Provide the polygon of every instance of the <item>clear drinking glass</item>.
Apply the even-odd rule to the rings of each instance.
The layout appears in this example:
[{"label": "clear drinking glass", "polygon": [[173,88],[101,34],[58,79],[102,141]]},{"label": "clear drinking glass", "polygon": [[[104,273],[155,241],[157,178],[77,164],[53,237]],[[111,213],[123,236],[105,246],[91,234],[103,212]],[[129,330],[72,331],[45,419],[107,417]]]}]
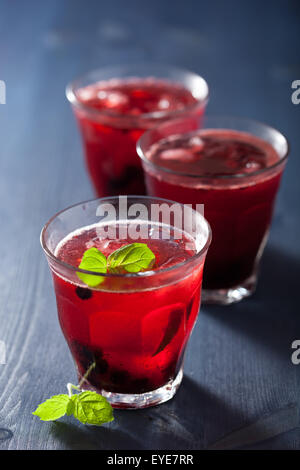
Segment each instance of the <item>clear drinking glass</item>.
[{"label": "clear drinking glass", "polygon": [[[41,234],[41,242],[53,276],[60,325],[76,364],[79,381],[83,382],[82,388],[96,390],[106,397],[114,407],[129,408],[141,408],[159,404],[173,397],[182,380],[184,355],[186,346],[197,317],[200,303],[203,266],[211,237],[210,227],[202,215],[190,208],[163,199],[131,196],[97,199],[72,206],[53,216],[44,227]],[[137,273],[94,274],[102,279],[97,287],[89,287],[78,277],[77,273],[93,274],[77,267],[86,248],[95,246],[106,255],[117,247],[133,242],[145,242],[156,254],[156,264],[150,270]]]},{"label": "clear drinking glass", "polygon": [[187,121],[178,121],[164,124],[146,132],[138,142],[137,151],[142,160],[149,195],[168,198],[186,204],[204,204],[204,212],[212,230],[212,242],[205,265],[203,284],[203,302],[226,304],[238,301],[251,294],[256,287],[258,266],[267,238],[272,216],[275,199],[287,158],[288,150],[287,140],[279,131],[261,123],[246,119],[226,117],[207,117],[196,132]]},{"label": "clear drinking glass", "polygon": [[136,152],[136,142],[145,130],[167,120],[184,117],[189,113],[188,119],[195,121],[195,129],[204,112],[208,97],[208,86],[204,79],[195,73],[164,65],[146,64],[148,65],[132,65],[109,67],[93,71],[69,84],[66,91],[67,97],[71,104],[81,132],[87,168],[98,197],[122,194],[145,194],[145,190],[142,167]]}]

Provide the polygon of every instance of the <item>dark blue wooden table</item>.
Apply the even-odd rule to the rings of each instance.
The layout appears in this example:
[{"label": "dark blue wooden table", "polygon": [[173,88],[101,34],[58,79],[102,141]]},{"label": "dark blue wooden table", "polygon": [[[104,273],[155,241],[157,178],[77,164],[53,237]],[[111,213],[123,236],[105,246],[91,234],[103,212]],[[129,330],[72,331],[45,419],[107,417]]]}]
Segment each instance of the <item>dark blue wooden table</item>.
[{"label": "dark blue wooden table", "polygon": [[[300,367],[291,363],[291,343],[300,337],[299,295],[300,291],[299,209],[300,191],[300,106],[291,102],[291,82],[300,78],[300,5],[298,1],[180,1],[91,0],[11,1],[0,0],[0,79],[6,82],[6,104],[0,104],[0,306],[0,340],[6,347],[6,364],[0,365],[0,449],[197,449],[210,448],[293,449],[300,448],[299,408],[300,404]],[[65,383],[76,382],[73,364],[58,323],[50,273],[39,243],[40,230],[45,221],[57,211],[73,203],[91,198],[93,194],[84,166],[79,135],[64,93],[66,82],[83,72],[105,65],[153,61],[177,65],[194,70],[204,76],[210,84],[211,94],[208,110],[210,114],[230,114],[246,116],[267,122],[283,131],[290,141],[291,153],[278,198],[270,239],[263,260],[258,289],[252,298],[230,307],[203,306],[188,349],[183,385],[173,400],[159,407],[138,411],[116,411],[114,423],[100,428],[83,426],[67,417],[55,423],[43,423],[30,414],[39,403],[54,394],[66,392]]]}]

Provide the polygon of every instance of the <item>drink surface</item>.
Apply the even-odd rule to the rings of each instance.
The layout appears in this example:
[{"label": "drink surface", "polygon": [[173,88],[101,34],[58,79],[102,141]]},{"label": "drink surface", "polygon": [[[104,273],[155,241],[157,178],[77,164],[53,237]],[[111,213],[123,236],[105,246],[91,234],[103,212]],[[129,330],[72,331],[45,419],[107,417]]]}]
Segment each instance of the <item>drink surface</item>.
[{"label": "drink surface", "polygon": [[[177,274],[177,278],[170,283],[162,281],[163,268],[169,268],[191,258],[196,250],[191,244],[191,238],[185,237],[180,240],[172,239],[168,240],[152,238],[165,231],[160,228],[149,229],[149,238],[136,240],[129,239],[113,240],[99,239],[96,226],[91,226],[72,233],[59,243],[55,255],[61,260],[77,268],[85,250],[93,246],[97,248],[107,256],[117,248],[132,242],[145,242],[156,256],[156,264],[150,269],[156,272],[149,277],[145,276],[143,289],[137,276],[126,281],[118,279],[108,278],[96,288],[91,289],[78,280],[71,281],[53,272],[60,324],[77,366],[80,380],[94,363],[83,386],[105,392],[139,394],[157,389],[175,378],[182,364],[185,347],[198,313],[203,266],[203,260],[188,271],[185,265]],[[123,282],[121,290],[119,282]]]},{"label": "drink surface", "polygon": [[133,116],[156,112],[167,112],[179,110],[192,105],[197,102],[192,93],[181,85],[168,81],[151,78],[139,79],[141,78],[133,78],[120,80],[114,79],[107,81],[98,82],[80,89],[76,92],[78,100],[87,106],[100,111],[107,111],[118,114]]},{"label": "drink surface", "polygon": [[253,135],[242,132],[228,130],[210,129],[182,136],[174,136],[164,139],[153,145],[147,152],[147,158],[157,165],[168,170],[180,173],[202,177],[216,177],[225,176],[248,175],[269,167],[279,161],[279,156],[273,147],[265,141]]},{"label": "drink surface", "polygon": [[[152,251],[155,255],[155,264],[151,267],[151,271],[168,268],[185,261],[196,253],[196,246],[193,250],[193,240],[181,231],[181,238],[175,238],[174,230],[170,229],[170,233],[158,226],[153,226],[149,229],[145,226],[148,236],[145,238],[131,239],[129,235],[126,239],[118,239],[118,231],[127,229],[126,225],[116,227],[116,239],[113,240],[102,238],[99,230],[99,226],[96,226],[79,230],[65,238],[57,247],[55,255],[62,261],[75,267],[79,266],[84,252],[91,247],[95,247],[107,257],[113,252],[121,247],[134,242],[145,243]],[[170,238],[164,240],[164,236]],[[108,226],[101,228],[108,229]]]}]

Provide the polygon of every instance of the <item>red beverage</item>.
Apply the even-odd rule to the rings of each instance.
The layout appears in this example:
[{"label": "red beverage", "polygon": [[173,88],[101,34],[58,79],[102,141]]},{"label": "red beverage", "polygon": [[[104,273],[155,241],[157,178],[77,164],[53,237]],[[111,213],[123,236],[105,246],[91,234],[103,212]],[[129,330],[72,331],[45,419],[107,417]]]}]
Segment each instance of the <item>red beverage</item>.
[{"label": "red beverage", "polygon": [[[283,159],[286,155],[287,147],[285,139],[281,136],[279,144],[275,146],[275,137],[272,143],[253,133],[228,128],[219,128],[208,128],[185,134],[168,135],[162,130],[158,140],[159,130],[153,140],[149,135],[141,144],[141,155],[144,159],[147,187],[150,195],[173,199],[185,204],[204,204],[204,213],[212,229],[212,242],[206,261],[203,284],[205,291],[205,300],[223,303],[229,303],[251,293],[255,286],[257,264],[265,243],[271,221],[275,198],[284,166]],[[273,130],[266,127],[270,135]]]},{"label": "red beverage", "polygon": [[[137,241],[129,236],[125,238],[119,236],[120,227],[124,228],[127,224],[116,224],[116,238],[112,239],[103,238],[99,233],[99,223],[77,229],[64,237],[57,243],[49,261],[53,276],[60,324],[76,364],[79,378],[86,377],[82,387],[97,390],[111,400],[114,407],[144,407],[170,399],[181,382],[184,352],[199,310],[203,267],[206,252],[209,242],[209,228],[201,249],[189,234],[182,232],[182,237],[178,239],[178,232],[171,228],[167,240],[165,227],[157,225],[147,227],[147,237],[138,239],[139,243],[146,243],[155,255],[155,263],[149,271],[129,275],[105,274],[103,282],[96,287],[90,288],[79,279],[76,273],[84,252],[89,248],[95,247],[107,256],[120,247]],[[138,397],[138,406],[131,396]],[[131,230],[135,222],[130,222]],[[140,221],[136,227],[142,227]],[[52,236],[49,243],[56,237]]]},{"label": "red beverage", "polygon": [[[75,285],[54,274],[60,323],[78,367],[80,377],[84,374],[93,361],[96,360],[96,367],[88,378],[89,384],[96,389],[122,393],[142,393],[157,389],[176,376],[180,365],[180,357],[195,320],[199,307],[202,276],[202,265],[191,276],[173,285],[160,288],[158,278],[150,291],[135,292],[134,282],[128,281],[125,290],[118,292],[118,280],[107,278],[98,290]],[[116,249],[135,241],[130,239],[117,241],[98,240],[95,229],[89,229],[66,240],[56,254],[60,260],[77,267],[86,248],[94,246],[107,256]],[[156,263],[153,269],[158,271],[161,266],[166,268],[188,259],[196,251],[185,251],[184,241],[145,239],[138,242],[146,243],[156,256]]]},{"label": "red beverage", "polygon": [[[170,69],[173,73],[170,79],[165,69],[162,73],[167,78],[155,78],[149,75],[139,77],[140,69],[131,71],[138,75],[130,76],[120,69],[115,70],[116,75],[108,79],[104,71],[68,88],[67,96],[71,102],[80,128],[83,141],[87,167],[96,192],[98,196],[125,194],[145,194],[144,178],[140,162],[136,152],[136,143],[144,131],[161,122],[183,115],[187,112],[191,113],[189,119],[200,119],[203,113],[207,95],[207,86],[203,79],[193,74],[186,73],[187,77],[182,72],[174,77],[174,69]],[[185,82],[190,74],[194,77],[194,88],[188,87]]]}]

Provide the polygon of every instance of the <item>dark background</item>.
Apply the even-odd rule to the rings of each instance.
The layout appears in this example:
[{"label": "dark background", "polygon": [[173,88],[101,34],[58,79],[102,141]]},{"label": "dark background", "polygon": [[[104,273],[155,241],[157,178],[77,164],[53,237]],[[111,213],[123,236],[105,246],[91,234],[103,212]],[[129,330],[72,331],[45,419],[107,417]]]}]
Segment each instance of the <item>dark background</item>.
[{"label": "dark background", "polygon": [[[6,343],[7,359],[0,371],[0,449],[205,449],[230,432],[252,424],[252,428],[242,431],[226,444],[231,448],[272,449],[300,449],[300,434],[298,408],[300,404],[300,367],[291,363],[291,342],[300,338],[299,302],[300,284],[299,218],[300,174],[300,107],[291,103],[291,82],[300,78],[300,3],[296,0],[275,1],[153,0],[18,1],[0,0],[0,77],[7,85],[7,104],[0,107],[0,339]],[[189,345],[183,383],[175,399],[159,407],[140,411],[117,411],[115,422],[100,428],[82,426],[68,417],[54,423],[42,423],[30,413],[50,395],[66,392],[65,383],[76,382],[73,364],[57,321],[55,300],[50,273],[39,243],[39,233],[44,222],[57,211],[73,203],[91,198],[93,194],[84,166],[80,139],[64,90],[68,81],[85,72],[104,65],[142,62],[168,63],[194,70],[207,78],[211,91],[208,113],[241,115],[260,120],[276,127],[288,137],[292,149],[279,194],[270,238],[263,260],[258,289],[253,297],[231,307],[203,307]]]}]

